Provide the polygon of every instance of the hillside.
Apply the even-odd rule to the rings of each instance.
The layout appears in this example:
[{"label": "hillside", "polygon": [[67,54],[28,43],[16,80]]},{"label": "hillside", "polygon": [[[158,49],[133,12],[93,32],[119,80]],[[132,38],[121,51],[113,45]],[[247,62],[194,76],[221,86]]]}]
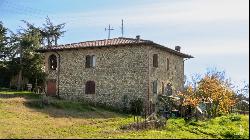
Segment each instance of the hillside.
[{"label": "hillside", "polygon": [[100,108],[91,106],[78,102],[73,102],[55,99],[50,99],[49,105],[43,106],[39,97],[29,92],[8,92],[4,91],[0,93],[0,138],[152,138],[156,139],[165,138],[249,138],[249,116],[237,115],[223,116],[204,122],[199,121],[186,124],[183,119],[171,119],[167,121],[166,129],[158,130],[128,131],[121,130],[120,127],[125,124],[133,122],[133,117],[128,115],[117,113]]}]

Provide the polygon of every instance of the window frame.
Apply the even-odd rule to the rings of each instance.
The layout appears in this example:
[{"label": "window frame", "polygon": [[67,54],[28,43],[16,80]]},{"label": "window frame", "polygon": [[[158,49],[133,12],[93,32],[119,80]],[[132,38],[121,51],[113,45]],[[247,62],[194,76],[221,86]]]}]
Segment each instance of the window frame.
[{"label": "window frame", "polygon": [[157,80],[154,80],[152,86],[153,86],[152,91],[153,91],[153,95],[157,95],[158,93],[158,84]]},{"label": "window frame", "polygon": [[96,85],[94,81],[89,80],[89,82],[88,80],[85,84],[85,94],[90,95],[96,94],[95,93],[96,89]]},{"label": "window frame", "polygon": [[169,66],[170,62],[169,64],[169,58],[167,58],[167,71],[169,70]]},{"label": "window frame", "polygon": [[157,69],[158,65],[158,60],[159,62],[158,58],[158,54],[153,54],[153,67],[156,67]]},{"label": "window frame", "polygon": [[96,56],[94,55],[87,55],[85,58],[85,68],[95,68],[96,64]]},{"label": "window frame", "polygon": [[57,60],[57,56],[55,54],[51,54],[48,59],[48,64],[49,70],[57,70],[57,62],[58,64]]}]

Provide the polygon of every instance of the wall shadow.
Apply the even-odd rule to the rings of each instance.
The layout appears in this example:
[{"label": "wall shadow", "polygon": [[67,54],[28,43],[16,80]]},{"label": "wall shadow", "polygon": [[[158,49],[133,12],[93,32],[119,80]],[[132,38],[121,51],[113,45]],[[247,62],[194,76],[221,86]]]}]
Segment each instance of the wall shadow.
[{"label": "wall shadow", "polygon": [[5,93],[7,94],[3,93],[0,93],[0,100],[1,98],[4,99],[14,98],[18,97],[28,99],[38,99],[41,97],[39,95],[32,93],[21,93],[15,92],[10,94]]},{"label": "wall shadow", "polygon": [[0,93],[0,99],[7,99],[10,101],[3,101],[11,104],[11,99],[15,100],[17,98],[21,98],[26,99],[19,102],[26,107],[31,109],[37,112],[41,112],[47,114],[52,117],[59,118],[66,117],[77,118],[94,119],[98,118],[103,119],[109,118],[124,117],[128,116],[128,115],[116,112],[103,108],[100,106],[94,106],[84,102],[85,101],[71,101],[67,100],[59,99],[55,97],[46,97],[47,101],[48,102],[44,102],[44,98],[40,95],[33,93],[25,93],[19,92],[5,93],[1,92],[3,93]]},{"label": "wall shadow", "polygon": [[23,104],[27,107],[32,109],[38,112],[41,112],[47,114],[52,117],[58,118],[67,117],[75,118],[94,119],[103,119],[121,117],[125,117],[129,115],[122,114],[108,110],[99,107],[95,107],[84,103],[78,102],[61,100],[57,99],[53,99],[48,101],[48,104],[43,103],[42,99],[38,99],[36,100],[26,100]]}]

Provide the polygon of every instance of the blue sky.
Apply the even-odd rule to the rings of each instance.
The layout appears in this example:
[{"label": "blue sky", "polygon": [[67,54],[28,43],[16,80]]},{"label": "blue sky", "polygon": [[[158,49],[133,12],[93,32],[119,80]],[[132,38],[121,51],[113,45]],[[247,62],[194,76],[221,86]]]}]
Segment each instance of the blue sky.
[{"label": "blue sky", "polygon": [[130,37],[135,38],[136,35],[141,35],[141,38],[153,41],[171,48],[177,45],[182,46],[181,51],[195,56],[195,58],[185,61],[185,73],[189,78],[192,74],[199,73],[204,73],[207,68],[216,67],[220,70],[225,70],[228,76],[231,77],[233,82],[238,85],[244,81],[249,82],[249,0],[101,0],[10,0],[0,0],[0,20],[3,21],[4,25],[13,31],[24,25],[20,20],[26,20],[36,25],[41,26],[47,14],[55,24],[66,22],[66,32],[63,38],[60,39],[60,44],[77,42],[107,38],[107,33],[104,29],[110,24],[115,30],[111,32],[111,37],[117,37],[121,36],[121,19],[124,19],[125,37]]}]

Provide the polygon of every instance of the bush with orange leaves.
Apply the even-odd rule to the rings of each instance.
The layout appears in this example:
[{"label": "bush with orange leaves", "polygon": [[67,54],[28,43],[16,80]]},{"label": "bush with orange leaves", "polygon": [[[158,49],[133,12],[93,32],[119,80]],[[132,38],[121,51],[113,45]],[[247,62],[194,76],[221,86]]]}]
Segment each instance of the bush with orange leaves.
[{"label": "bush with orange leaves", "polygon": [[212,102],[211,106],[207,106],[206,110],[209,116],[214,117],[215,117],[222,114],[226,114],[230,112],[231,107],[235,104],[234,93],[232,89],[225,83],[216,76],[212,75],[207,75],[199,81],[198,84],[197,88],[196,88],[189,86],[188,87],[184,92],[178,94],[179,96],[182,100],[182,106],[190,106],[193,108],[197,106],[201,101],[208,103],[212,101]]},{"label": "bush with orange leaves", "polygon": [[212,116],[217,116],[221,114],[226,114],[230,112],[230,110],[235,103],[234,94],[235,94],[233,90],[222,81],[220,80],[215,76],[206,76],[199,82],[198,89],[198,96],[196,97],[201,97],[205,99],[205,100],[212,99],[212,106],[210,110],[209,110]]}]

